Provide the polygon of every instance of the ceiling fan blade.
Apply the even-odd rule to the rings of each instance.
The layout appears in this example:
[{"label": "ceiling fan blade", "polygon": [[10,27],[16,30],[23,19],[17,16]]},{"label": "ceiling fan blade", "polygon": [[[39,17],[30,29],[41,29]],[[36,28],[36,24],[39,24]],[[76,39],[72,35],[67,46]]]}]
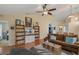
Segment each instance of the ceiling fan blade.
[{"label": "ceiling fan blade", "polygon": [[48,12],[49,15],[52,15],[52,13]]},{"label": "ceiling fan blade", "polygon": [[35,11],[38,13],[42,13],[44,11]]},{"label": "ceiling fan blade", "polygon": [[49,9],[48,11],[53,11],[57,9],[55,8],[51,8],[53,9]]}]

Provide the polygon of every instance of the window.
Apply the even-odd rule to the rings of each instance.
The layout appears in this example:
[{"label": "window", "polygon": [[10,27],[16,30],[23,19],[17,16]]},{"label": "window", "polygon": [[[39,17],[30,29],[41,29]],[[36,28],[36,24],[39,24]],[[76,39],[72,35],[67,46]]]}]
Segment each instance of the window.
[{"label": "window", "polygon": [[0,41],[2,38],[2,24],[0,24]]}]

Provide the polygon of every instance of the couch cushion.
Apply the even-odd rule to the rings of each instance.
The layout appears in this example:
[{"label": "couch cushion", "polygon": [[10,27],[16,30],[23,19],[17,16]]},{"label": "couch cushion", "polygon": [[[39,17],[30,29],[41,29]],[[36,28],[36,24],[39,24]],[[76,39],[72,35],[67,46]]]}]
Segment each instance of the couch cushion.
[{"label": "couch cushion", "polygon": [[72,44],[76,42],[77,40],[77,38],[75,37],[66,37],[65,42],[68,43]]},{"label": "couch cushion", "polygon": [[73,43],[76,43],[77,42],[77,38],[75,37],[73,37]]},{"label": "couch cushion", "polygon": [[55,35],[51,35],[50,38],[52,40],[56,40],[56,36]]}]

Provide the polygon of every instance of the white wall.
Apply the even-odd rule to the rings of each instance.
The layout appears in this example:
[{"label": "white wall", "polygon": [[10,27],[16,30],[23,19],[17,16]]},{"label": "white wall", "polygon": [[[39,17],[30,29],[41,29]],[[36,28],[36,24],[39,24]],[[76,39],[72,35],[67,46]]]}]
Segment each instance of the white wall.
[{"label": "white wall", "polygon": [[35,15],[24,15],[20,16],[14,15],[16,16],[9,15],[11,16],[8,15],[6,16],[0,16],[0,20],[7,20],[9,23],[9,32],[10,34],[8,43],[10,44],[8,45],[14,45],[15,43],[15,30],[11,30],[10,27],[13,26],[15,27],[15,19],[20,19],[24,21],[25,20],[25,16],[27,17],[31,17],[33,22],[39,22],[40,28],[40,38],[43,39],[46,35],[47,37],[48,31],[48,24],[52,23],[52,24],[57,26],[58,25],[63,25],[65,23],[63,21],[59,21],[57,20],[52,16],[47,16]]},{"label": "white wall", "polygon": [[[0,21],[7,21],[8,23],[10,36],[9,37],[9,41],[7,42],[6,40],[5,43],[8,43],[9,46],[10,41],[13,40],[14,36],[13,37],[12,34],[12,30],[11,32],[10,28],[12,21],[10,18],[10,16],[0,16]],[[12,36],[12,38],[10,37]],[[7,28],[6,27],[6,29],[7,29]],[[4,43],[4,42],[3,41],[3,43]]]},{"label": "white wall", "polygon": [[74,33],[79,34],[79,21],[75,21],[77,22],[70,22],[69,25],[69,32],[70,32]]}]

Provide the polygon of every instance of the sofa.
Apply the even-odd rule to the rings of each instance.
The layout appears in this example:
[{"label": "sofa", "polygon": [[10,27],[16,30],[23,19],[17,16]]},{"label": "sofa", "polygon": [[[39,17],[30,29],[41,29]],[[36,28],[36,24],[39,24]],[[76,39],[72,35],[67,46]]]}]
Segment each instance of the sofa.
[{"label": "sofa", "polygon": [[[78,35],[72,34],[48,34],[48,36],[45,40],[47,39],[49,42],[61,45],[63,47],[61,48],[70,52],[72,52],[76,54],[79,54],[79,44],[75,44],[78,43]],[[77,41],[76,42],[72,44],[65,42],[67,40],[65,38],[67,37],[76,37],[77,39]],[[57,38],[55,39],[50,36],[55,36]]]}]

